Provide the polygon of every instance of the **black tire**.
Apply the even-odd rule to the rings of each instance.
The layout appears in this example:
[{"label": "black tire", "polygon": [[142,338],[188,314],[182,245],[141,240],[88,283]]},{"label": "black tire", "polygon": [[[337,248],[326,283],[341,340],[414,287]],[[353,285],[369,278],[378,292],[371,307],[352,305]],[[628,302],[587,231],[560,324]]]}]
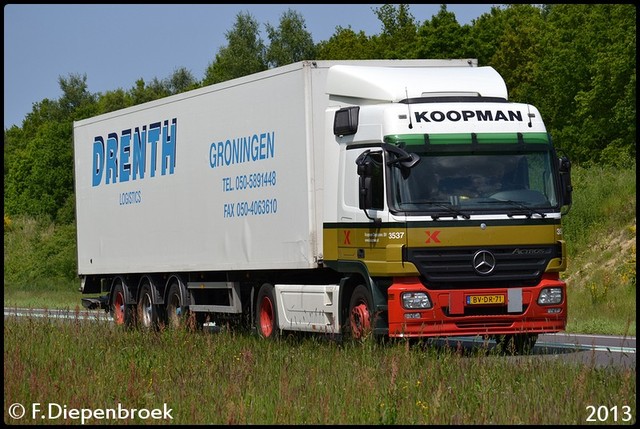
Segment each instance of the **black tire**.
[{"label": "black tire", "polygon": [[171,328],[176,328],[184,325],[189,316],[188,307],[187,291],[180,285],[178,281],[174,280],[169,288],[166,301],[166,325]]},{"label": "black tire", "polygon": [[137,305],[137,320],[139,325],[142,329],[151,330],[159,328],[159,320],[158,307],[153,302],[153,296],[151,286],[147,281],[142,286],[139,293]]},{"label": "black tire", "polygon": [[274,287],[270,284],[265,283],[261,287],[258,294],[257,301],[256,321],[255,322],[258,335],[263,338],[273,339],[279,337],[280,335],[278,323],[278,318]]},{"label": "black tire", "polygon": [[372,330],[373,316],[373,301],[370,291],[363,285],[358,285],[355,289],[350,299],[348,321],[345,331],[350,338],[358,340],[363,339],[370,335]]},{"label": "black tire", "polygon": [[538,338],[538,334],[512,334],[508,335],[498,335],[494,336],[497,349],[500,353],[508,355],[526,355],[531,354]]},{"label": "black tire", "polygon": [[135,325],[135,310],[134,306],[125,303],[131,301],[129,289],[123,284],[121,280],[116,280],[116,281],[112,290],[110,304],[110,315],[113,319],[115,324],[120,326],[131,327]]}]

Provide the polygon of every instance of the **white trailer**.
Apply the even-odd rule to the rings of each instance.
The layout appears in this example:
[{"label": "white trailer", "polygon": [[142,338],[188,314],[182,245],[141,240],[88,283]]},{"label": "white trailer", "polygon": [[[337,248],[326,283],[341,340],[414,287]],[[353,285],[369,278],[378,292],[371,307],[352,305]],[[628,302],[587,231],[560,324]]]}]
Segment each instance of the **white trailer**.
[{"label": "white trailer", "polygon": [[[529,136],[526,143],[554,155],[540,116],[533,106],[507,103],[507,89],[501,77],[491,67],[478,67],[475,59],[434,60],[304,61],[76,122],[74,128],[78,269],[85,294],[108,292],[102,299],[84,299],[86,306],[103,305],[121,323],[140,323],[147,327],[178,322],[188,309],[200,319],[234,316],[256,325],[261,336],[272,336],[283,330],[321,331],[336,334],[367,329],[389,335],[389,315],[377,319],[372,315],[388,312],[389,288],[400,279],[422,279],[419,289],[425,289],[425,274],[407,250],[424,244],[412,244],[411,216],[418,224],[443,218],[443,214],[402,212],[393,204],[392,171],[385,172],[381,192],[367,188],[367,169],[373,164],[359,155],[376,152],[391,165],[405,154],[406,136],[480,135]],[[559,211],[570,195],[562,192],[558,167],[549,163],[549,191],[545,230],[559,223]],[[477,212],[486,220],[507,218],[512,205]],[[562,239],[553,234],[544,239],[554,246]],[[381,194],[380,207],[369,205]],[[472,106],[481,101],[484,111]],[[563,258],[554,253],[549,261]]]}]

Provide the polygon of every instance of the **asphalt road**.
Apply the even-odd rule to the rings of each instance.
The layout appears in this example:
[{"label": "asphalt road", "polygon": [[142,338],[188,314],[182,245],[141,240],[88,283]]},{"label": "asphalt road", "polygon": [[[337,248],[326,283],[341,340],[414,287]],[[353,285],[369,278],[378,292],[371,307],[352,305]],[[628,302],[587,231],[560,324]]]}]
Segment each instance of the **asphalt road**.
[{"label": "asphalt road", "polygon": [[[600,367],[617,366],[636,368],[636,337],[631,337],[559,333],[540,335],[532,354],[542,356],[546,359],[562,359],[568,362],[577,362]],[[4,308],[4,317],[37,317],[68,320],[106,321],[112,323],[112,318],[105,312],[101,310],[91,310],[81,309],[77,311],[69,310],[26,309],[21,308]],[[433,341],[436,345],[461,348],[470,351],[481,346],[493,347],[493,343],[485,344],[481,339],[473,337],[451,337],[444,339],[438,339]],[[519,355],[510,358],[521,358]]]}]

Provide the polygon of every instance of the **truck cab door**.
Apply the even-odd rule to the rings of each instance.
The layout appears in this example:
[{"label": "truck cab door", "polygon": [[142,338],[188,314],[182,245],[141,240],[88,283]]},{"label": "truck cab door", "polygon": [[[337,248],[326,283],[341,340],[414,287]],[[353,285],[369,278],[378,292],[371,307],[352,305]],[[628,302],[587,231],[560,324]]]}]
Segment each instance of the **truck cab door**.
[{"label": "truck cab door", "polygon": [[[372,275],[382,274],[378,271],[387,271],[390,258],[401,261],[402,247],[406,239],[404,222],[393,228],[389,228],[389,210],[386,198],[386,184],[384,154],[380,147],[348,148],[342,150],[340,158],[339,200],[338,209],[339,228],[338,235],[338,258],[342,260],[357,260],[365,263]],[[368,194],[363,194],[365,188]]]}]

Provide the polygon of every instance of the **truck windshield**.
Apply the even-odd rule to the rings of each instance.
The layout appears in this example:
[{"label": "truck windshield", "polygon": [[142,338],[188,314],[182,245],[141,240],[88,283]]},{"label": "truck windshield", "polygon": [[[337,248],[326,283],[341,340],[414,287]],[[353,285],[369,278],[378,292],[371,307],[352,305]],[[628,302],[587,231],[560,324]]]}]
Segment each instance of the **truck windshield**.
[{"label": "truck windshield", "polygon": [[404,169],[391,165],[389,168],[390,180],[389,204],[392,211],[405,213],[409,215],[427,214],[436,217],[447,216],[468,218],[469,214],[480,213],[500,213],[544,216],[544,211],[559,209],[552,161],[553,157],[550,151],[512,152],[489,152],[473,153],[455,151],[457,152],[419,153],[421,161],[411,169]]}]

